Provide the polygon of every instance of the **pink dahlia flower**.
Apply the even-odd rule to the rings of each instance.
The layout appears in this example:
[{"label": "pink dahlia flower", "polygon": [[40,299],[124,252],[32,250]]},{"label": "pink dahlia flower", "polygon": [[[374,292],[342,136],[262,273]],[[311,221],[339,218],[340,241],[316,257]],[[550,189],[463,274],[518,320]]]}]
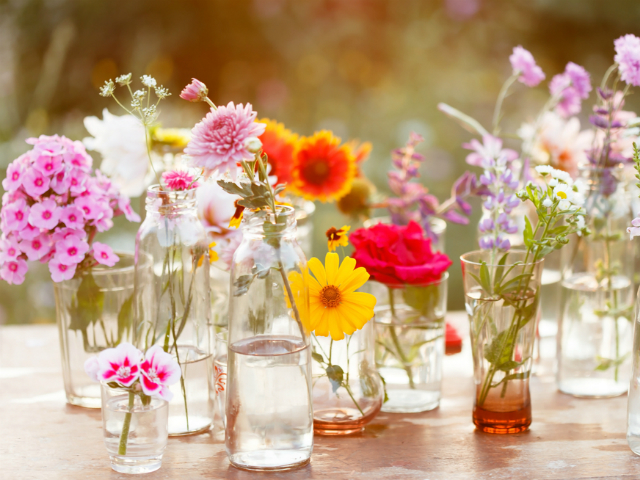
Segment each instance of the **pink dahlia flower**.
[{"label": "pink dahlia flower", "polygon": [[115,347],[103,350],[99,355],[99,370],[97,376],[98,380],[109,382],[116,382],[125,387],[131,386],[140,376],[140,363],[142,359],[142,353],[130,343],[124,342]]},{"label": "pink dahlia flower", "polygon": [[167,387],[178,382],[181,376],[181,371],[180,367],[170,354],[165,352],[160,346],[153,346],[146,352],[144,360],[140,366],[142,373],[141,384],[143,392],[147,395],[152,395],[157,396],[167,401],[171,400],[173,396],[172,392]]},{"label": "pink dahlia flower", "polygon": [[640,86],[640,38],[628,33],[614,41],[616,54],[613,58],[617,64],[622,80],[631,85],[636,86]]},{"label": "pink dahlia flower", "polygon": [[178,170],[174,170],[163,173],[162,177],[167,187],[171,190],[175,191],[179,191],[186,190],[198,187],[198,183],[194,181],[194,177],[186,171]]},{"label": "pink dahlia flower", "polygon": [[186,86],[181,92],[180,97],[185,100],[193,102],[204,101],[208,94],[208,90],[205,84],[198,80],[193,78],[191,83]]},{"label": "pink dahlia flower", "polygon": [[185,149],[185,153],[191,157],[194,165],[203,168],[209,173],[215,172],[222,173],[229,170],[235,181],[237,163],[243,160],[253,160],[254,154],[249,150],[248,141],[263,134],[267,125],[255,122],[257,113],[253,111],[250,103],[243,107],[242,104],[234,105],[232,101],[226,106],[221,106],[217,110],[209,112],[192,130],[192,139]]},{"label": "pink dahlia flower", "polygon": [[106,265],[110,267],[114,266],[119,260],[119,258],[108,245],[99,242],[95,242],[92,244],[93,250],[93,255],[96,261],[101,264]]},{"label": "pink dahlia flower", "polygon": [[536,87],[545,77],[545,75],[540,67],[537,65],[533,56],[529,51],[520,46],[514,47],[513,52],[509,59],[513,69],[514,74],[519,74],[518,80],[522,83],[530,87]]}]

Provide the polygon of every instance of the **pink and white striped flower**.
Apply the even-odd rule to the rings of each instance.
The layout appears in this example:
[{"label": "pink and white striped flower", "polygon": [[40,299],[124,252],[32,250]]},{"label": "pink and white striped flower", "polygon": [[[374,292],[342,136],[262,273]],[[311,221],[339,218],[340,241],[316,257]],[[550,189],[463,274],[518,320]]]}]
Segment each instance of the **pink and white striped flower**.
[{"label": "pink and white striped flower", "polygon": [[45,193],[49,189],[50,179],[34,168],[35,169],[29,169],[22,177],[22,185],[27,193],[32,197],[38,197]]},{"label": "pink and white striped flower", "polygon": [[80,229],[84,229],[84,215],[82,210],[76,206],[71,205],[64,208],[60,217],[60,221],[61,221],[69,228]]},{"label": "pink and white striped flower", "polygon": [[49,230],[54,228],[59,222],[61,210],[57,205],[55,201],[49,198],[33,205],[30,210],[28,219],[30,224],[35,227],[41,228]]},{"label": "pink and white striped flower", "polygon": [[72,265],[80,263],[84,258],[84,256],[89,249],[90,248],[87,242],[78,238],[74,235],[70,235],[64,240],[56,245],[56,259],[61,263],[65,265]]},{"label": "pink and white striped flower", "polygon": [[17,258],[17,259],[9,261],[3,263],[0,269],[0,277],[10,284],[14,284],[18,285],[23,283],[25,275],[28,269],[27,264],[25,260],[21,258]]},{"label": "pink and white striped flower", "polygon": [[51,242],[49,236],[45,232],[32,239],[20,241],[20,248],[28,257],[29,261],[34,261],[39,260],[50,251]]},{"label": "pink and white striped flower", "polygon": [[93,255],[98,263],[112,267],[119,261],[119,258],[108,245],[98,242],[94,242],[92,246],[93,246]]},{"label": "pink and white striped flower", "polygon": [[178,382],[181,376],[181,370],[179,365],[170,354],[166,352],[159,346],[153,346],[146,352],[145,359],[140,366],[142,372],[141,383],[143,392],[147,395],[157,396],[167,401],[171,401],[173,395],[168,387]]},{"label": "pink and white striped flower", "polygon": [[[62,263],[58,259],[54,257],[49,261],[48,265],[51,275],[53,282],[59,282],[72,279],[74,277],[77,265],[75,264],[70,265],[66,265]],[[41,261],[45,260],[47,257],[46,255]]]},{"label": "pink and white striped flower", "polygon": [[99,363],[99,369],[97,374],[97,378],[102,381],[111,382],[116,382],[125,387],[131,386],[140,376],[142,353],[130,343],[124,342],[115,347],[103,350],[99,355],[98,359]]},{"label": "pink and white striped flower", "polygon": [[7,168],[6,177],[2,182],[3,188],[7,191],[14,191],[18,189],[22,184],[23,168],[19,161],[17,160],[10,164]]}]

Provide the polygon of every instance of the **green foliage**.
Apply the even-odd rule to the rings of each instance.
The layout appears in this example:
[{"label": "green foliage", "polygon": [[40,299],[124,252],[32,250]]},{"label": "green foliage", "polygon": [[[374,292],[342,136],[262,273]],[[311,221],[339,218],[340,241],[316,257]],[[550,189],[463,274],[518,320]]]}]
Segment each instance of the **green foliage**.
[{"label": "green foliage", "polygon": [[328,378],[332,385],[332,389],[334,394],[342,384],[344,377],[344,372],[342,368],[338,365],[329,365],[325,370]]},{"label": "green foliage", "polygon": [[439,285],[429,285],[424,287],[414,286],[406,286],[403,290],[403,297],[406,304],[414,309],[422,316],[429,319],[434,319],[436,315],[435,309],[437,305],[439,297]]}]

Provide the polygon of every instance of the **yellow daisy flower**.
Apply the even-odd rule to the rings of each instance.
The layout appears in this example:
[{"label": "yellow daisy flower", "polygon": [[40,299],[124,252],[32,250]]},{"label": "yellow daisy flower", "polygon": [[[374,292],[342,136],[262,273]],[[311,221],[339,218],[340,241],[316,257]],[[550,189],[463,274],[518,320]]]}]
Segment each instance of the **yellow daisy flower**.
[{"label": "yellow daisy flower", "polygon": [[184,149],[190,141],[191,136],[191,132],[189,129],[173,128],[156,128],[153,132],[153,138],[156,142],[168,145],[178,149]]},{"label": "yellow daisy flower", "polygon": [[236,210],[235,210],[234,214],[230,220],[229,227],[227,228],[239,228],[243,218],[243,214],[245,207],[241,205],[238,204],[238,200],[236,200],[235,203]]},{"label": "yellow daisy flower", "polygon": [[328,248],[329,252],[335,251],[338,246],[347,247],[348,245],[348,237],[347,232],[350,230],[350,226],[344,226],[337,230],[334,226],[325,232],[328,240]]},{"label": "yellow daisy flower", "polygon": [[318,258],[313,258],[307,263],[315,278],[309,276],[309,321],[310,329],[318,336],[330,336],[335,340],[340,340],[362,328],[374,315],[373,309],[376,303],[376,298],[371,294],[354,291],[359,288],[369,279],[369,275],[363,267],[355,268],[356,260],[346,256],[340,266],[339,256],[335,253],[327,253],[324,267]]}]

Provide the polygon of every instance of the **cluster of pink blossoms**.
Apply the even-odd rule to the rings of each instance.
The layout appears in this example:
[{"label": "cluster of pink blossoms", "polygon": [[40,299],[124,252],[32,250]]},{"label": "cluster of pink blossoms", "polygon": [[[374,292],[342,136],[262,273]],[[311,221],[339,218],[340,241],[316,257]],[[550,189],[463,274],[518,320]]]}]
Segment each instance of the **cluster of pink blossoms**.
[{"label": "cluster of pink blossoms", "polygon": [[7,175],[2,184],[6,192],[3,196],[0,217],[0,227],[2,234],[0,241],[0,277],[11,284],[21,284],[28,269],[26,260],[48,263],[53,281],[58,282],[73,278],[79,264],[89,267],[98,263],[113,266],[119,259],[107,245],[93,241],[95,234],[109,230],[113,225],[112,217],[124,214],[129,221],[140,221],[139,217],[132,209],[128,198],[121,195],[117,187],[97,169],[92,177],[92,159],[86,152],[82,143],[55,135],[27,139],[34,148],[12,162],[7,169]]}]

